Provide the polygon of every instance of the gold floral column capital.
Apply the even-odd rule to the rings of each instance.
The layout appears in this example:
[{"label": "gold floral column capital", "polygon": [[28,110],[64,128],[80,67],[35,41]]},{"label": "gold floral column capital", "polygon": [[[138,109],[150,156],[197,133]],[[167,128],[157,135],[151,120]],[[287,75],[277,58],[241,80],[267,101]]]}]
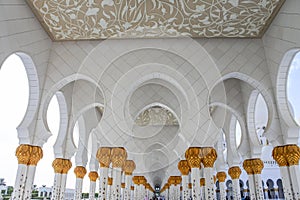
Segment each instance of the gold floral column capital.
[{"label": "gold floral column capital", "polygon": [[41,147],[37,146],[32,146],[31,151],[30,159],[29,160],[28,165],[37,166],[37,163],[42,159],[43,155],[43,151]]},{"label": "gold floral column capital", "polygon": [[111,148],[109,147],[100,147],[97,152],[97,155],[96,156],[98,161],[100,165],[100,167],[104,168],[108,168],[110,164],[111,160]]},{"label": "gold floral column capital", "polygon": [[75,170],[74,168],[74,172],[76,176],[76,178],[78,178],[83,179],[87,172],[86,168],[82,166],[76,166]]},{"label": "gold floral column capital", "polygon": [[213,168],[213,166],[217,158],[217,153],[215,149],[211,147],[202,147],[200,150],[200,157],[203,159],[201,159],[203,164],[205,168]]},{"label": "gold floral column capital", "polygon": [[97,172],[96,171],[92,171],[88,173],[90,174],[88,175],[90,179],[90,181],[95,182],[96,182],[99,176]]},{"label": "gold floral column capital", "polygon": [[205,186],[205,178],[200,178],[200,186]]},{"label": "gold floral column capital", "polygon": [[187,160],[182,160],[178,162],[178,169],[181,173],[181,174],[186,176],[187,175],[189,174],[190,170],[190,168]]},{"label": "gold floral column capital", "polygon": [[191,169],[192,168],[200,168],[201,166],[200,149],[200,147],[191,147],[187,149],[185,153],[185,157],[188,162],[188,163]]},{"label": "gold floral column capital", "polygon": [[220,172],[218,172],[216,176],[220,183],[221,182],[225,182],[226,178],[227,177],[226,172],[222,171]]},{"label": "gold floral column capital", "polygon": [[258,158],[254,159],[252,159],[252,170],[254,174],[261,174],[262,171],[264,167],[264,164],[262,160]]},{"label": "gold floral column capital", "polygon": [[253,175],[254,173],[252,167],[252,159],[246,159],[245,161],[244,159],[243,166],[244,170],[246,171],[248,175]]},{"label": "gold floral column capital", "polygon": [[229,168],[228,173],[231,177],[233,179],[239,179],[240,176],[242,172],[240,168],[241,167],[236,166],[232,166],[234,167]]},{"label": "gold floral column capital", "polygon": [[112,148],[111,152],[111,156],[112,166],[114,168],[122,168],[127,158],[127,153],[125,149],[126,148],[120,147],[114,147],[116,148]]},{"label": "gold floral column capital", "polygon": [[296,145],[285,145],[284,147],[285,151],[286,159],[288,163],[289,166],[298,165],[299,165],[300,153],[300,147]]},{"label": "gold floral column capital", "polygon": [[72,166],[72,165],[71,161],[67,159],[57,158],[53,161],[52,166],[54,169],[55,173],[66,174],[67,174],[69,170]]},{"label": "gold floral column capital", "polygon": [[277,146],[276,148],[275,146],[272,152],[272,155],[274,159],[278,164],[281,167],[288,166],[288,161],[286,159],[284,146]]},{"label": "gold floral column capital", "polygon": [[123,170],[125,173],[125,175],[132,175],[132,174],[136,167],[135,162],[132,160],[126,160],[123,166]]},{"label": "gold floral column capital", "polygon": [[30,145],[24,144],[22,144],[18,146],[16,150],[15,154],[18,160],[18,164],[21,164],[28,165],[28,164],[30,160],[32,150],[32,146]]}]

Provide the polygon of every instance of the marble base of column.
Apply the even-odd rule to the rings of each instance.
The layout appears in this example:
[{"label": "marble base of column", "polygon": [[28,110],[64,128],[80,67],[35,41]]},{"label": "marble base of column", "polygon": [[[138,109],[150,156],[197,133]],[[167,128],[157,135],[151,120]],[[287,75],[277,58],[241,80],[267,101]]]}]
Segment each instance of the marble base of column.
[{"label": "marble base of column", "polygon": [[16,174],[16,176],[14,189],[12,197],[13,200],[23,200],[24,194],[25,182],[26,184],[27,168],[28,166],[24,164],[18,164],[17,176]]},{"label": "marble base of column", "polygon": [[92,181],[90,181],[89,196],[89,200],[95,200],[95,194],[96,186],[96,182]]}]

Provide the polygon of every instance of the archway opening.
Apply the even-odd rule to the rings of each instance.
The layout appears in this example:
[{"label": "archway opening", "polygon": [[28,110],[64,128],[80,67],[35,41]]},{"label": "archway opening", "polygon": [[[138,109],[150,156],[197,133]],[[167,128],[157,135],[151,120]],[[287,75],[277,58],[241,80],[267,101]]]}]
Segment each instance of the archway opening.
[{"label": "archway opening", "polygon": [[288,72],[287,81],[287,89],[286,87],[287,93],[287,97],[289,104],[291,113],[293,116],[298,125],[300,125],[300,95],[299,91],[300,81],[299,76],[300,78],[300,52],[298,52],[294,57],[292,61]]},{"label": "archway opening", "polygon": [[236,121],[236,147],[238,148],[240,146],[242,139],[242,134],[240,122],[237,120]]},{"label": "archway opening", "polygon": [[1,96],[0,101],[0,124],[1,122],[0,131],[1,138],[0,143],[1,148],[6,150],[0,152],[0,159],[5,161],[5,165],[2,165],[0,173],[0,177],[5,179],[6,185],[14,185],[15,175],[16,170],[17,172],[17,158],[12,157],[15,153],[16,148],[18,145],[18,134],[16,128],[21,122],[25,115],[27,109],[29,98],[29,85],[28,78],[24,63],[18,55],[12,54],[4,61],[1,67],[0,74],[0,92]]}]

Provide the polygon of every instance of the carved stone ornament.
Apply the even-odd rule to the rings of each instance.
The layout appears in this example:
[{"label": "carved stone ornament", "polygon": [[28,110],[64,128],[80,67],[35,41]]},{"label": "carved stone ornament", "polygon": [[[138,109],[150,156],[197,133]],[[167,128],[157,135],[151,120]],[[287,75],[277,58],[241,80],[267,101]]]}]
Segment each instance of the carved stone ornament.
[{"label": "carved stone ornament", "polygon": [[95,182],[97,181],[95,180],[97,180],[99,176],[97,172],[95,171],[91,171],[88,176],[89,176],[90,180],[90,181]]},{"label": "carved stone ornament", "polygon": [[200,147],[190,147],[190,148],[186,150],[185,155],[186,160],[188,161],[190,168],[200,168],[201,164],[200,151]]},{"label": "carved stone ornament", "polygon": [[24,144],[22,144],[17,147],[16,152],[15,154],[18,159],[18,164],[31,165],[36,166],[39,161],[43,156],[43,152],[41,147],[37,146],[35,146]]},{"label": "carved stone ornament", "polygon": [[173,113],[166,109],[161,107],[151,107],[144,111],[139,114],[135,121],[135,124],[141,126],[145,126],[149,125],[156,126],[160,126],[164,125],[169,126],[177,126],[179,125],[178,121],[174,115],[173,114]]},{"label": "carved stone ornament", "polygon": [[216,176],[220,183],[221,182],[225,182],[227,174],[226,176],[226,172],[218,172]]},{"label": "carved stone ornament", "polygon": [[74,170],[74,172],[76,176],[76,178],[78,178],[83,179],[87,172],[86,168],[82,166],[77,166]]},{"label": "carved stone ornament", "polygon": [[100,167],[104,168],[108,168],[110,164],[111,160],[111,148],[109,147],[100,147],[97,152],[97,155],[96,156],[98,161],[100,165]]},{"label": "carved stone ornament", "polygon": [[72,165],[71,161],[67,159],[57,158],[53,161],[52,166],[54,168],[54,172],[57,173],[63,174],[67,174],[70,169],[72,166]]},{"label": "carved stone ornament", "polygon": [[231,177],[233,179],[239,179],[240,176],[242,172],[240,168],[241,167],[236,166],[232,166],[234,167],[229,168],[228,173]]},{"label": "carved stone ornament", "polygon": [[135,162],[132,160],[126,160],[123,166],[123,170],[125,173],[125,175],[132,175],[132,174],[136,167]]},{"label": "carved stone ornament", "polygon": [[146,38],[169,37],[187,36],[192,37],[257,37],[262,36],[268,25],[272,20],[282,4],[285,0],[270,0],[266,1],[256,0],[249,0],[245,1],[235,0],[226,1],[200,0],[196,1],[192,0],[150,0],[146,1],[138,0],[123,1],[105,0],[94,0],[90,1],[82,0],[63,0],[59,1],[39,0],[27,0],[29,5],[53,40],[74,40],[120,38]]},{"label": "carved stone ornament", "polygon": [[215,149],[211,147],[202,147],[200,150],[200,157],[202,158],[202,162],[205,168],[213,168],[213,166],[217,158],[217,153]]},{"label": "carved stone ornament", "polygon": [[112,166],[114,168],[122,168],[127,158],[127,153],[125,149],[126,148],[120,147],[114,147],[116,148],[112,148],[111,152],[111,156]]},{"label": "carved stone ornament", "polygon": [[187,160],[183,160],[179,161],[178,165],[178,169],[181,173],[183,175],[188,175],[190,171],[190,167]]}]

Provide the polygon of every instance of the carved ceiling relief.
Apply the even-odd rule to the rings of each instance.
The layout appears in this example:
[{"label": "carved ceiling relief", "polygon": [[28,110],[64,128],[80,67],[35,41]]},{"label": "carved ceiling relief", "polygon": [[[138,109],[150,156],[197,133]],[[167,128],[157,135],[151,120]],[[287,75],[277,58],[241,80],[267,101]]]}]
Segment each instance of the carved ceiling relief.
[{"label": "carved ceiling relief", "polygon": [[95,39],[118,38],[143,38],[172,37],[184,36],[197,37],[257,37],[261,36],[279,8],[283,4],[284,0],[249,0],[245,1],[237,0],[200,0],[196,1],[192,0],[125,0],[31,0],[27,1],[47,31],[54,40],[76,40]]},{"label": "carved ceiling relief", "polygon": [[170,126],[177,126],[179,125],[178,121],[174,115],[168,110],[164,108],[160,107],[152,107],[144,111],[139,114],[135,121],[135,124],[139,126],[146,126],[150,125],[155,126],[159,126],[163,125]]}]

